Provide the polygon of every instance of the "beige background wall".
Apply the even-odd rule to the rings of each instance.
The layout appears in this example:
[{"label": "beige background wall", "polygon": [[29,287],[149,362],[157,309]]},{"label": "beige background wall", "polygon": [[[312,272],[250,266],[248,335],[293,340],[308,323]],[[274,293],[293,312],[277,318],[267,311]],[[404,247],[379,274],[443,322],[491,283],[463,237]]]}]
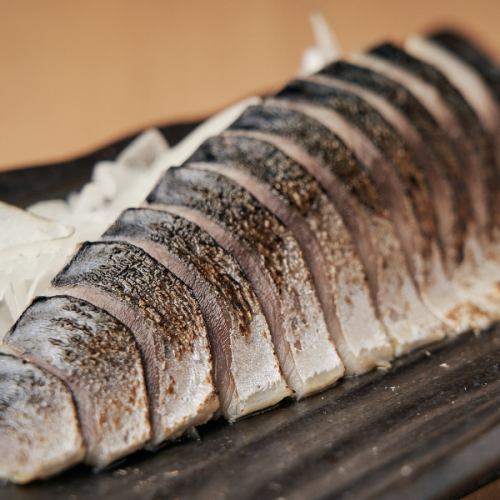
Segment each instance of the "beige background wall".
[{"label": "beige background wall", "polygon": [[500,50],[500,0],[379,0],[375,1],[333,0],[172,1],[92,0],[81,2],[62,0],[0,0],[0,168],[63,158],[89,149],[128,132],[153,124],[205,115],[245,95],[276,87],[293,75],[298,66],[302,50],[313,42],[307,15],[314,9],[320,9],[336,32],[342,48],[349,51],[388,37],[396,39],[411,31],[424,28],[442,21],[457,22],[480,34],[496,48]]}]

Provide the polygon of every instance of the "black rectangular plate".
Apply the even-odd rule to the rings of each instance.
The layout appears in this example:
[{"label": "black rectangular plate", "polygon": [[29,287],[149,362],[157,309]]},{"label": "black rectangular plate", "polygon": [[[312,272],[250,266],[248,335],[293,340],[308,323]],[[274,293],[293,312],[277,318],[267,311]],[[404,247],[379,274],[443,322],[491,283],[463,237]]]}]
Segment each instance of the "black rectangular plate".
[{"label": "black rectangular plate", "polygon": [[[97,473],[84,466],[74,468],[50,480],[22,487],[10,485],[0,488],[0,498],[19,499],[154,499],[159,498],[220,499],[275,498],[298,499],[335,498],[398,498],[413,499],[457,497],[473,490],[500,475],[500,326],[477,335],[469,334],[439,343],[400,359],[387,371],[376,371],[361,377],[343,380],[333,388],[299,402],[287,401],[275,408],[231,425],[221,421],[212,422],[198,429],[199,434],[167,445],[155,452],[139,452],[112,468]],[[0,174],[0,199],[24,206],[39,200],[64,195],[80,186],[89,178],[92,166],[99,159],[111,159],[134,137],[130,137],[84,157],[67,162]],[[161,129],[172,145],[194,125],[185,124]]]}]

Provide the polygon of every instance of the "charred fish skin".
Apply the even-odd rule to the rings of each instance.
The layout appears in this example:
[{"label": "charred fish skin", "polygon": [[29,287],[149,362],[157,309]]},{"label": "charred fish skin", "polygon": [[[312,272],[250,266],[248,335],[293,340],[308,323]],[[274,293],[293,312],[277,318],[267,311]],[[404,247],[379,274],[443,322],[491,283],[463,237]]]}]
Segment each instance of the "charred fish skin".
[{"label": "charred fish skin", "polygon": [[494,94],[475,69],[451,52],[431,40],[412,34],[405,42],[405,49],[413,56],[433,67],[437,67],[454,89],[456,89],[471,111],[470,115],[475,118],[478,125],[478,130],[484,134],[489,141],[486,148],[482,148],[483,157],[477,156],[474,160],[483,160],[488,165],[479,164],[478,172],[483,167],[488,174],[492,171],[491,175],[496,184],[482,186],[483,192],[491,188],[493,214],[491,215],[492,229],[487,233],[489,237],[481,249],[477,244],[477,236],[472,247],[478,263],[478,270],[482,271],[483,281],[490,282],[491,290],[489,294],[497,304],[500,299],[499,289],[500,277],[499,271],[500,239],[499,219],[498,210],[500,203],[498,199],[498,190],[500,186],[500,111]]},{"label": "charred fish skin", "polygon": [[[460,166],[458,153],[450,142],[445,132],[427,109],[402,85],[370,69],[343,61],[338,61],[320,70],[319,75],[336,79],[359,87],[375,94],[397,109],[411,124],[419,134],[421,140],[414,148],[422,151],[426,146],[432,156],[426,155],[419,164],[424,165],[428,162],[435,164],[436,174],[440,176],[442,181],[436,189],[440,188],[441,198],[444,194],[442,187],[443,182],[449,187],[449,212],[445,215],[452,218],[449,238],[442,242],[446,252],[452,252],[451,259],[453,264],[459,265],[464,257],[464,247],[468,224],[472,216],[472,206]],[[429,185],[432,192],[434,183],[430,180]]]},{"label": "charred fish skin", "polygon": [[212,379],[212,361],[204,321],[197,304],[189,289],[171,273],[138,247],[126,243],[104,242],[84,243],[74,257],[53,280],[54,291],[87,301],[111,314],[132,331],[140,348],[144,364],[152,425],[151,446],[181,434],[187,429],[210,419],[219,407]]},{"label": "charred fish skin", "polygon": [[87,449],[86,462],[91,465],[102,467],[144,446],[151,436],[146,389],[141,357],[133,335],[127,328],[107,313],[86,302],[69,297],[57,296],[49,298],[38,298],[29,306],[4,339],[5,348],[41,367],[64,381],[71,390],[76,403]]},{"label": "charred fish skin", "polygon": [[461,58],[441,45],[428,38],[413,33],[405,41],[404,48],[411,55],[438,69],[460,93],[476,114],[484,130],[489,133],[493,143],[497,142],[497,138],[500,125],[498,102],[495,97],[495,93],[476,70]]},{"label": "charred fish skin", "polygon": [[344,141],[316,117],[310,115],[312,108],[295,109],[293,104],[270,99],[262,106],[249,107],[232,126],[234,130],[262,130],[292,143],[302,151],[295,155],[296,160],[308,165],[309,170],[321,184],[339,211],[354,240],[366,273],[379,314],[391,339],[397,355],[443,337],[442,325],[423,305],[413,284],[387,213],[380,203],[379,194],[363,165]]},{"label": "charred fish skin", "polygon": [[77,416],[70,392],[60,380],[27,362],[5,353],[0,354],[0,479],[20,484],[49,477],[81,461],[85,455],[85,446],[81,435]]},{"label": "charred fish skin", "polygon": [[[364,54],[353,55],[356,62],[383,74],[407,87],[419,100],[433,116],[447,134],[455,149],[459,152],[462,163],[463,175],[472,205],[473,223],[469,224],[465,250],[466,258],[454,278],[463,284],[467,295],[474,297],[483,297],[493,308],[493,315],[498,315],[498,275],[498,246],[491,216],[491,200],[493,189],[486,185],[484,169],[474,152],[474,148],[452,104],[444,98],[439,82],[434,84],[423,79],[415,72],[411,71],[387,58]],[[439,75],[445,86],[450,84],[442,74]],[[401,52],[406,57],[405,53],[394,47],[396,53]],[[417,64],[426,65],[421,61],[415,60]],[[431,66],[431,72],[439,71]],[[453,93],[458,91],[452,88]]]},{"label": "charred fish skin", "polygon": [[[427,307],[442,321],[454,327],[458,324],[449,314],[456,309],[456,295],[451,293],[437,244],[434,223],[434,214],[429,202],[429,196],[421,175],[401,148],[397,147],[396,135],[379,113],[357,96],[328,86],[308,81],[295,81],[284,88],[277,96],[282,99],[300,103],[314,104],[332,111],[338,115],[333,121],[344,121],[343,127],[357,128],[349,133],[361,136],[353,142],[363,142],[356,146],[368,160],[371,176],[380,191],[398,234],[411,274]],[[384,147],[394,146],[392,153],[397,156],[389,157],[381,151],[375,142]],[[408,161],[395,162],[399,154],[403,155]],[[459,330],[463,332],[467,325],[459,325]]]},{"label": "charred fish skin", "polygon": [[312,275],[329,329],[333,335],[337,349],[349,373],[361,373],[369,370],[392,357],[392,350],[384,329],[376,315],[366,281],[366,276],[357,256],[349,234],[341,218],[315,178],[279,148],[280,143],[269,136],[258,132],[234,132],[211,138],[201,145],[187,163],[218,172],[240,184],[282,221],[292,232],[299,243]]},{"label": "charred fish skin", "polygon": [[491,90],[494,95],[497,102],[500,102],[500,68],[484,50],[456,31],[444,29],[432,32],[427,36],[430,40],[436,43],[452,53],[461,59],[470,66],[474,68]]},{"label": "charred fish skin", "polygon": [[242,114],[229,128],[229,130],[258,130],[281,137],[286,138],[299,145],[312,157],[320,161],[326,168],[335,163],[335,176],[340,179],[350,195],[369,210],[383,217],[385,210],[381,202],[379,193],[374,187],[368,173],[363,168],[358,159],[342,140],[326,127],[316,120],[301,112],[276,105],[277,103],[270,100],[263,106],[250,106]]},{"label": "charred fish skin", "polygon": [[245,190],[224,176],[215,173],[184,167],[170,168],[147,199],[148,203],[174,210],[184,216],[191,217],[214,237],[220,245],[233,254],[249,279],[258,297],[271,330],[277,356],[286,381],[298,398],[332,385],[343,373],[344,369],[333,344],[308,270],[301,251],[294,237],[274,216]]},{"label": "charred fish skin", "polygon": [[[492,303],[490,293],[483,280],[476,279],[473,269],[477,268],[475,260],[470,257],[465,260],[464,255],[469,243],[466,238],[469,233],[466,218],[460,218],[457,209],[461,202],[454,195],[453,186],[448,182],[450,175],[444,175],[442,166],[437,157],[409,118],[394,106],[391,100],[380,96],[372,90],[375,73],[369,82],[350,71],[347,78],[342,63],[335,63],[330,66],[330,75],[326,77],[310,77],[324,84],[347,90],[358,95],[377,110],[395,129],[408,146],[415,159],[415,165],[427,181],[433,210],[436,217],[442,261],[433,269],[435,289],[439,289],[439,293],[432,295],[447,296],[444,318],[457,333],[472,330],[480,330],[488,326],[491,322],[499,317],[498,304]],[[345,78],[336,78],[335,73],[341,73]],[[383,81],[378,80],[381,87],[387,88]],[[369,70],[359,68],[362,75]]]},{"label": "charred fish skin", "polygon": [[364,238],[367,233],[366,224],[361,214],[364,210],[382,217],[386,214],[379,198],[379,193],[374,187],[366,171],[362,167],[353,153],[338,136],[317,120],[297,110],[279,106],[270,99],[263,105],[248,107],[230,127],[228,131],[258,131],[271,137],[275,137],[281,142],[293,145],[295,149],[299,148],[299,152],[294,154],[289,149],[288,153],[314,176],[328,195],[330,200],[341,215],[344,223],[358,243],[357,250],[364,265],[369,286],[375,302],[377,302],[377,281],[372,271],[376,264],[369,238]]},{"label": "charred fish skin", "polygon": [[[468,103],[480,122],[483,131],[487,134],[490,141],[489,145],[493,152],[493,158],[496,168],[497,178],[500,173],[500,114],[499,101],[497,97],[500,84],[498,65],[490,61],[488,65],[488,58],[471,44],[463,49],[467,54],[474,50],[476,54],[476,60],[481,57],[480,68],[468,63],[468,58],[461,55],[460,51],[454,51],[449,49],[444,45],[429,37],[425,38],[417,35],[412,35],[405,41],[405,48],[409,53],[438,68]],[[494,237],[498,238],[498,228]],[[490,71],[485,70],[485,66],[489,67]],[[495,72],[497,73],[495,85]],[[496,186],[500,186],[500,180]]]},{"label": "charred fish skin", "polygon": [[[437,241],[436,236],[435,217],[431,207],[428,190],[425,185],[426,181],[416,167],[403,142],[395,131],[380,114],[360,98],[352,93],[309,81],[297,80],[288,85],[277,94],[278,98],[294,100],[305,100],[335,110],[361,130],[378,149],[387,160],[405,192],[401,193],[409,203],[411,207],[408,217],[415,218],[412,253],[416,251],[422,256],[424,267],[431,257],[433,243]],[[431,271],[427,269],[424,274]]]},{"label": "charred fish skin", "polygon": [[437,90],[457,119],[461,130],[453,130],[453,134],[459,134],[458,138],[462,148],[463,153],[469,162],[473,162],[474,175],[479,178],[485,189],[483,195],[489,221],[482,221],[484,231],[491,237],[493,228],[498,226],[500,218],[500,211],[498,207],[500,200],[498,196],[500,180],[496,172],[494,148],[490,139],[481,124],[477,115],[463,96],[437,68],[410,55],[403,50],[389,43],[376,46],[369,50],[369,54],[400,67],[431,85]]},{"label": "charred fish skin", "polygon": [[126,210],[104,234],[103,239],[126,240],[139,246],[168,268],[190,287],[199,304],[209,331],[212,349],[215,379],[223,414],[230,421],[275,404],[291,393],[282,377],[274,351],[268,326],[257,298],[236,260],[227,252],[206,232],[183,217],[163,211],[141,208]]}]

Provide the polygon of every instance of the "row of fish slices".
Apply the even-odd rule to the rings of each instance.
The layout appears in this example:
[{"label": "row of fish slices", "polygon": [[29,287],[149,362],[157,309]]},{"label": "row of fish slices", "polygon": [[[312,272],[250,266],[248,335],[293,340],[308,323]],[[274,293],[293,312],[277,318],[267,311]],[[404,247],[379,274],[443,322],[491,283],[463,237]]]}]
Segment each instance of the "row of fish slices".
[{"label": "row of fish slices", "polygon": [[[346,63],[340,62],[326,68],[318,81],[349,90],[370,102],[385,118],[407,143],[408,147],[427,182],[427,187],[436,218],[437,235],[439,244],[439,251],[443,259],[443,269],[434,271],[446,274],[441,293],[445,294],[452,303],[463,303],[461,317],[456,312],[456,308],[444,316],[448,320],[455,331],[472,328],[484,328],[498,310],[495,304],[483,297],[488,288],[478,279],[474,288],[470,288],[470,280],[474,278],[475,273],[470,269],[471,264],[464,252],[468,232],[474,227],[473,214],[467,191],[461,181],[457,155],[443,139],[442,131],[425,107],[408,91],[401,85],[370,69]],[[466,287],[459,279],[459,271],[469,274],[469,281]],[[477,314],[478,309],[482,310],[486,314]]]},{"label": "row of fish slices", "polygon": [[[296,359],[294,359],[293,362],[288,365],[283,365],[282,363],[282,366],[288,366],[292,367],[292,369],[288,370],[284,369],[284,372],[290,375],[291,377],[293,374],[293,368],[293,364],[297,365]],[[249,249],[243,249],[239,255],[234,248],[232,248],[232,252],[236,252],[236,254],[240,256],[240,260],[244,260],[246,258],[245,256],[246,252],[244,251]],[[212,230],[214,234],[216,233],[220,236],[221,240],[220,239],[221,243],[223,241],[224,233],[221,237],[220,230],[218,234],[217,229],[212,227]],[[199,213],[194,213],[190,212],[190,216],[195,220],[199,220]],[[279,272],[282,272],[282,268],[278,268],[278,273],[274,276],[275,280],[279,282]],[[254,259],[255,262],[248,264],[247,271],[248,272],[252,272],[248,270],[248,266],[251,269],[252,264],[254,264],[259,261],[257,260],[259,259]],[[264,259],[266,251],[265,248],[261,254],[261,260],[265,260]],[[293,269],[293,266],[297,266],[297,262],[291,262],[293,263],[289,263],[290,268]],[[330,380],[324,380],[323,382],[325,385],[329,383],[331,383],[332,379],[331,377]],[[369,222],[374,226],[375,226],[375,221],[374,223],[375,218],[371,218],[373,219]],[[272,320],[273,317],[277,317],[268,313],[268,317]],[[341,369],[339,369],[336,374],[337,378],[341,373]],[[305,281],[309,283],[311,282],[311,281],[310,277]],[[382,221],[389,225],[387,219]],[[80,273],[77,273],[78,279],[79,281],[80,277]],[[289,297],[292,295],[283,295],[283,297]],[[319,328],[324,330],[324,326],[321,326],[321,328]],[[236,244],[233,240],[232,244],[234,245]],[[139,265],[139,259],[138,258],[137,265]],[[288,358],[284,357],[283,359],[284,361]],[[209,226],[211,227],[209,223],[208,222],[207,227]],[[254,281],[257,281],[257,278],[254,278]],[[208,175],[205,171],[204,174],[208,176]],[[257,275],[260,273],[255,273],[253,274]],[[117,269],[118,273],[120,272],[119,268],[118,270]],[[286,289],[283,293],[287,292],[287,290]],[[275,335],[272,336],[276,339]],[[187,216],[187,212],[183,212],[186,214]],[[229,242],[225,244],[229,245]],[[312,288],[309,284],[310,289]],[[198,179],[196,182],[200,181]],[[225,236],[227,237],[227,232]],[[294,252],[298,253],[296,250]],[[217,183],[219,182],[217,179]],[[360,215],[360,219],[362,218]],[[253,282],[252,285],[254,285],[255,286]],[[261,287],[264,288],[265,291],[265,287]],[[290,341],[288,344],[290,345]],[[269,329],[272,330],[272,328]],[[252,243],[251,241],[250,244]],[[275,311],[270,311],[273,312]]]},{"label": "row of fish slices", "polygon": [[[219,149],[219,156],[212,150],[208,155],[200,152],[194,155],[191,161],[196,163],[191,168],[208,171],[223,175],[227,178],[244,185],[261,203],[266,204],[267,208],[271,210],[287,225],[291,228],[298,240],[302,245],[302,249],[307,258],[307,245],[306,238],[311,235],[305,230],[303,225],[299,224],[290,213],[289,207],[285,207],[276,200],[275,193],[269,192],[269,187],[266,187],[265,183],[261,177],[262,173],[252,172],[253,176],[246,173],[235,172],[235,163],[240,171],[242,164],[242,158],[231,157],[227,155],[229,149],[226,141]],[[478,319],[485,322],[477,323],[478,318],[472,315],[468,317],[469,312],[467,309],[462,313],[462,304],[452,302],[448,309],[444,308],[449,304],[444,304],[443,308],[437,311],[445,321],[449,322],[452,327],[457,330],[464,330],[473,327],[483,326],[492,319],[489,310]],[[192,199],[180,199],[177,195],[179,186],[186,187],[183,185],[176,185],[177,189],[166,181],[162,187],[162,191],[163,198],[156,193],[150,198],[156,203],[162,203],[187,204],[191,210],[194,206],[199,210],[203,209],[198,202],[197,206]],[[245,169],[254,168],[265,159],[262,157],[245,164]],[[427,303],[431,308],[434,306],[436,294],[427,299]],[[248,158],[249,151],[255,151],[259,148],[254,147],[249,150],[247,149],[243,159],[243,164]],[[441,264],[438,260],[435,264],[433,259],[430,263],[439,266],[437,271],[432,268],[432,273],[438,272]],[[183,172],[178,174],[178,177],[190,170],[184,166]],[[439,294],[453,289],[440,288]],[[227,224],[227,221],[218,219],[218,224]],[[453,314],[458,315],[457,313],[466,315],[456,319]],[[336,337],[337,343],[341,345],[343,340]],[[199,184],[201,179],[197,178],[193,183]],[[349,361],[345,351],[344,352],[344,360]],[[218,178],[216,183],[222,183],[222,179]],[[418,226],[415,222],[414,229],[419,230]],[[300,235],[301,231],[305,233],[305,237]],[[442,272],[443,280],[447,279]],[[316,279],[316,286],[321,289],[321,285],[318,286]],[[458,301],[462,298],[458,297],[454,299]],[[430,278],[436,278],[431,273]],[[450,286],[446,281],[444,286]],[[224,214],[222,217],[223,220],[227,214]],[[265,171],[269,174],[269,168]],[[277,163],[283,164],[283,161]],[[216,141],[221,139],[213,139]],[[225,188],[221,190],[224,192]],[[235,229],[230,227],[231,230]]]},{"label": "row of fish slices", "polygon": [[[289,226],[295,228],[295,236],[299,233],[304,230],[304,227],[297,223],[287,212],[288,210],[272,199],[273,193],[269,193],[269,189],[262,185],[262,179],[258,178],[257,179],[242,175],[240,171],[235,175],[234,168],[234,158],[229,160],[230,166],[223,163],[228,162],[228,158],[223,155],[228,152],[227,145],[220,148],[223,159],[221,166],[219,158],[211,153],[210,162],[202,154],[194,155],[191,161],[199,162],[191,167],[195,169],[209,171],[218,173],[230,178],[233,180],[244,184],[261,203],[267,203],[267,207],[279,214],[279,218],[287,222]],[[438,309],[438,313],[457,330],[466,329],[473,327],[478,327],[477,318],[473,316],[467,317],[467,316],[456,319],[453,314],[461,313],[462,304],[451,303],[452,310],[444,308]],[[185,200],[178,197],[174,186],[170,183],[166,182],[162,187],[162,195],[158,196],[158,192],[154,193],[150,199],[156,203],[176,203],[187,204],[192,211],[193,203],[192,199]],[[431,309],[434,305],[435,299],[432,297],[427,299],[427,303]],[[305,240],[299,236],[299,239],[302,243],[304,253],[308,252],[304,248],[306,245]],[[178,173],[176,176],[189,175],[185,173],[190,170],[185,167],[182,173]],[[224,224],[228,221],[217,220],[220,224]],[[200,183],[199,176],[193,183]],[[184,188],[187,186],[178,183],[177,188],[181,186]],[[199,211],[203,208],[199,205],[195,205]],[[415,222],[414,229],[419,230],[418,226]],[[492,317],[489,315],[486,321],[491,321]],[[434,265],[439,266],[442,265],[439,261]],[[466,316],[470,312],[466,310],[464,312]],[[443,289],[439,289],[439,293],[443,293]],[[216,183],[222,182],[219,178]],[[430,264],[435,264],[433,259]],[[437,273],[432,267],[433,273]],[[461,300],[460,296],[455,300]],[[487,323],[479,323],[484,326]],[[240,161],[238,168],[242,165]],[[347,358],[345,352],[343,357]],[[436,277],[431,275],[431,279]],[[442,279],[447,279],[444,275]],[[445,286],[450,286],[446,282]],[[205,191],[200,194],[203,196]],[[491,314],[488,312],[483,315]],[[200,164],[201,161],[205,162]],[[195,175],[191,173],[191,176]],[[446,307],[448,304],[444,304]]]},{"label": "row of fish slices", "polygon": [[[498,316],[498,308],[495,296],[490,296],[488,289],[489,283],[484,284],[486,288],[485,296],[479,296],[470,293],[464,283],[453,283],[446,275],[436,241],[430,257],[416,255],[426,260],[430,270],[423,279],[418,276],[418,265],[414,264],[412,270],[425,301],[427,307],[456,332],[464,331],[473,328],[480,328],[487,325]],[[196,166],[199,168],[215,170],[245,185],[261,202],[265,203],[267,198],[268,207],[276,213],[280,213],[280,219],[287,221],[289,226],[295,225],[295,236],[303,230],[283,208],[278,206],[275,201],[270,200],[269,194],[263,194],[262,187],[257,185],[262,179],[255,180],[234,171],[234,158],[229,159],[222,154],[222,160],[231,163],[229,167],[225,165]],[[405,191],[401,189],[399,193],[389,192],[394,198],[399,197],[399,206],[397,200],[392,207],[403,207],[407,209],[408,215],[407,220],[416,215],[408,210],[403,199]],[[404,228],[405,220],[396,219],[395,224],[401,239],[405,239]],[[418,220],[414,218],[411,228],[416,234],[421,230]],[[441,206],[434,192],[435,211],[439,211]],[[406,123],[401,124],[401,120],[395,124],[403,134]],[[412,138],[418,134],[412,129],[404,139]],[[408,249],[412,249],[413,240],[409,239],[406,245]],[[307,253],[307,247],[303,237],[303,252]],[[446,178],[442,176],[439,181],[445,186]],[[227,153],[227,147],[221,147],[220,151]],[[411,266],[413,255],[407,256]],[[336,337],[337,343],[341,344],[343,340]],[[445,220],[449,214],[440,214]],[[437,176],[439,171],[433,170],[433,175]],[[200,161],[196,154],[193,160]],[[348,358],[344,350],[344,359]],[[420,173],[414,170],[413,175]],[[429,189],[424,186],[421,190]],[[424,193],[429,197],[431,193]],[[394,161],[397,167],[401,166]],[[443,244],[446,248],[446,239]],[[201,160],[206,160],[202,155]],[[413,205],[418,207],[418,202]],[[429,235],[424,233],[424,238]],[[238,168],[242,167],[240,162]],[[423,172],[428,175],[428,171]]]},{"label": "row of fish slices", "polygon": [[[102,466],[146,444],[155,445],[211,418],[219,407],[212,380],[212,363],[204,322],[195,300],[186,286],[138,246],[145,245],[154,255],[154,245],[160,259],[177,254],[178,262],[194,279],[190,284],[198,298],[211,334],[215,358],[215,376],[224,415],[231,420],[264,407],[271,406],[291,393],[281,375],[260,307],[237,264],[210,239],[185,219],[149,210],[132,210],[125,213],[106,235],[112,239],[120,233],[123,239],[134,238],[134,228],[139,228],[144,238],[134,246],[114,241],[84,244],[76,256],[53,282],[81,305],[92,303],[110,312],[134,333],[144,364],[152,431],[132,439],[126,426],[111,425],[121,410],[115,398],[103,399],[104,394],[128,395],[138,374],[126,371],[129,378],[122,387],[109,386],[109,382],[119,380],[115,367],[106,357],[108,332],[100,327],[102,320],[91,322],[90,329],[81,308],[74,322],[68,322],[59,316],[58,309],[65,308],[53,298],[44,301],[42,306],[32,305],[6,338],[6,348],[56,373],[71,387],[77,404],[87,447],[86,461],[93,465]],[[73,359],[90,360],[111,371],[102,381],[99,371],[91,371],[94,377],[91,381],[72,363]],[[95,353],[81,348],[70,360],[65,349],[82,347],[74,333],[85,340],[96,337],[102,348]],[[45,315],[52,320],[44,335],[33,335],[42,312],[41,308],[50,309]],[[54,469],[43,463],[33,463],[28,460],[27,467],[35,466],[35,474],[42,477]],[[83,382],[87,386],[85,394],[78,393],[77,386]],[[84,417],[88,415],[99,415],[99,424]],[[221,282],[221,270],[228,276],[226,282]],[[167,236],[177,234],[177,245]],[[66,465],[70,465],[67,456],[60,454]],[[204,271],[205,277],[195,269],[196,264]],[[31,429],[35,436],[42,429]],[[167,258],[168,265],[179,271]],[[186,238],[179,237],[181,228]],[[101,386],[108,381],[107,391]],[[211,271],[212,283],[207,282]]]},{"label": "row of fish slices", "polygon": [[[471,95],[479,85],[483,90],[478,95],[493,94],[493,88],[488,86],[482,76],[460,61],[460,54],[445,53],[440,60],[439,69],[390,45],[383,45],[372,50],[369,57],[363,56],[363,62],[407,86],[425,105],[436,121],[448,135],[448,139],[457,151],[465,180],[465,189],[461,193],[467,193],[471,204],[473,217],[469,220],[464,259],[455,270],[456,280],[465,288],[469,288],[473,297],[486,295],[495,305],[498,301],[498,293],[495,289],[498,278],[498,187],[500,181],[498,163],[498,133],[489,127],[480,110],[475,105]],[[464,72],[475,77],[476,86],[463,87],[459,82]],[[492,116],[498,117],[498,105],[492,98],[483,101]],[[427,42],[418,52],[421,56],[428,52],[432,52],[436,49]]]},{"label": "row of fish slices", "polygon": [[[425,309],[414,286],[392,224],[387,215],[388,211],[381,205],[379,193],[369,177],[369,170],[365,165],[372,166],[383,160],[380,154],[362,134],[349,122],[334,112],[310,103],[272,100],[263,108],[253,107],[248,109],[232,127],[246,130],[259,127],[272,136],[279,137],[281,147],[316,178],[331,200],[352,239],[341,238],[339,242],[349,259],[340,259],[338,267],[342,273],[343,267],[356,266],[358,261],[366,274],[365,279],[381,319],[398,355],[442,336],[441,323]],[[288,144],[293,140],[293,148]]]}]

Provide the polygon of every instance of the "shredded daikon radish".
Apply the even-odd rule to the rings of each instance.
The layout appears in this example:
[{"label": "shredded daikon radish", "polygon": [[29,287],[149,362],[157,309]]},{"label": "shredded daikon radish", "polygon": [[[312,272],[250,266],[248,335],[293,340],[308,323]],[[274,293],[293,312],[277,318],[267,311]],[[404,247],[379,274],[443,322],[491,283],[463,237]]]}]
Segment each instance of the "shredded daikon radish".
[{"label": "shredded daikon radish", "polygon": [[308,76],[318,71],[323,67],[339,59],[341,55],[341,51],[340,46],[334,33],[330,28],[325,18],[320,12],[316,11],[311,14],[310,18],[315,42],[314,46],[306,49],[303,54],[299,72],[300,76]]}]

